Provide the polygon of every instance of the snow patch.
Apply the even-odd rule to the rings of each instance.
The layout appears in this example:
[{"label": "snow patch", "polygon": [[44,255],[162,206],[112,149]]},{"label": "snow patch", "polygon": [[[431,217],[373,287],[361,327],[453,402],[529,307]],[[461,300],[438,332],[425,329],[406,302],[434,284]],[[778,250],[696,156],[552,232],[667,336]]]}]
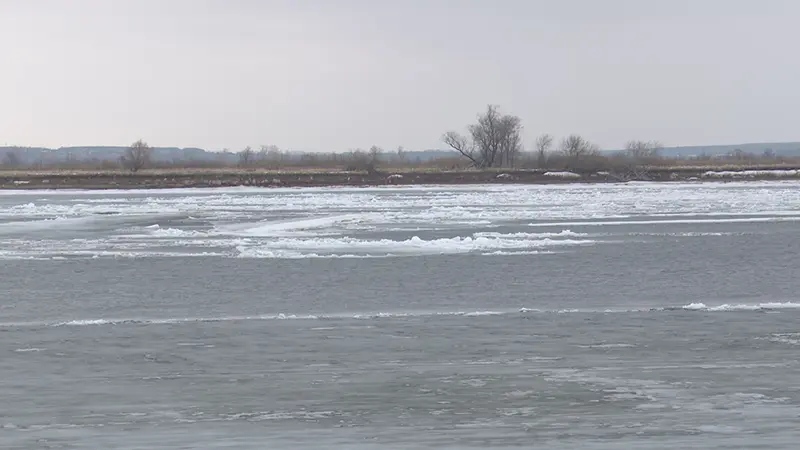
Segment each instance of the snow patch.
[{"label": "snow patch", "polygon": [[566,179],[576,179],[581,178],[581,175],[573,172],[563,171],[552,171],[548,172],[544,172],[544,176],[551,177]]},{"label": "snow patch", "polygon": [[702,174],[701,177],[706,178],[744,178],[767,177],[774,177],[778,178],[789,177],[796,177],[800,176],[800,170],[788,169],[776,169],[772,170],[753,170],[731,171],[707,171]]}]

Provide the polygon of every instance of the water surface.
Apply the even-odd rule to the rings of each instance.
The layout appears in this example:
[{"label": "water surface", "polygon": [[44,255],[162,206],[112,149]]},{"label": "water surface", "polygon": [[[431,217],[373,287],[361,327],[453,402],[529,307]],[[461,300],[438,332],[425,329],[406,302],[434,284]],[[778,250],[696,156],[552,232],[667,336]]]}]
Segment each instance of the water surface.
[{"label": "water surface", "polygon": [[755,182],[747,183],[424,187],[67,192],[0,192],[0,444],[4,448],[350,448],[378,449],[561,448],[566,449],[793,448],[800,435],[800,372],[796,358],[800,342],[797,256],[800,245],[800,183]]}]

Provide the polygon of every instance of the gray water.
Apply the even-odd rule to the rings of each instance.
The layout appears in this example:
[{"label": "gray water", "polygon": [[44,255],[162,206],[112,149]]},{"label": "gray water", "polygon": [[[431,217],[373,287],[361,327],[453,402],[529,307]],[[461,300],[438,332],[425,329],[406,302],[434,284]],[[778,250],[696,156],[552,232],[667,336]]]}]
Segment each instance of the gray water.
[{"label": "gray water", "polygon": [[160,448],[441,449],[506,448],[602,449],[745,448],[795,449],[800,433],[800,314],[798,254],[800,247],[800,183],[753,182],[749,183],[427,187],[419,188],[58,192],[0,192],[0,448],[156,449]]}]

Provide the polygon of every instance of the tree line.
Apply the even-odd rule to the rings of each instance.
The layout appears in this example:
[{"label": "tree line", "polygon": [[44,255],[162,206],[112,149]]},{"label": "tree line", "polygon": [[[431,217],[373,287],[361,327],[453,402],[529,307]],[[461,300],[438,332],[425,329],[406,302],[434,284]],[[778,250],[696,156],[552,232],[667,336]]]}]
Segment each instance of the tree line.
[{"label": "tree line", "polygon": [[[290,168],[320,168],[324,169],[375,172],[380,169],[399,170],[406,168],[427,167],[434,169],[523,169],[566,170],[579,172],[608,171],[621,179],[647,179],[648,167],[671,163],[661,156],[662,144],[657,141],[630,140],[621,152],[601,152],[599,147],[581,135],[573,134],[556,141],[554,136],[546,133],[538,136],[529,150],[523,144],[523,127],[520,117],[501,113],[496,105],[488,105],[485,111],[478,114],[476,122],[467,126],[464,134],[454,131],[448,131],[442,135],[442,142],[452,150],[454,156],[425,160],[409,158],[403,146],[388,152],[375,145],[366,150],[356,149],[342,153],[296,153],[281,149],[274,145],[263,145],[257,150],[249,146],[235,153],[225,149],[219,154],[227,158],[216,162],[185,161],[157,162],[153,160],[153,148],[143,140],[138,140],[124,150],[118,161],[105,161],[97,162],[101,169],[123,168],[133,173],[152,167],[188,168],[195,167],[229,167],[232,163],[241,168],[285,169]],[[727,159],[742,162],[764,161],[783,162],[772,153],[757,156],[739,151]],[[0,168],[23,168],[21,158],[15,152],[7,152],[0,161]],[[76,162],[84,167],[88,162]]]},{"label": "tree line", "polygon": [[[522,140],[522,123],[519,117],[500,113],[498,107],[490,104],[484,113],[478,115],[477,122],[468,126],[466,135],[453,131],[446,132],[442,138],[443,142],[467,160],[473,167],[481,169],[511,167],[516,167],[520,158],[525,152]],[[573,134],[562,139],[556,148],[553,135],[543,134],[536,138],[534,157],[536,168],[557,168],[562,169],[587,167],[593,165],[602,168],[600,162],[605,159],[600,152],[600,148],[580,135]],[[643,163],[658,158],[662,145],[657,141],[634,141],[627,142],[624,155],[630,162]]]}]

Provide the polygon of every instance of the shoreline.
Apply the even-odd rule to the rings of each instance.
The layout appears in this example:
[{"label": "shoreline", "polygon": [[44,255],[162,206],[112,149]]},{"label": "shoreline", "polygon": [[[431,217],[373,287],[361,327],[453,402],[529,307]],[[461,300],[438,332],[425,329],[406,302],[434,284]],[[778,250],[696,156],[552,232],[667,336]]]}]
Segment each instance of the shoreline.
[{"label": "shoreline", "polygon": [[800,180],[800,169],[796,166],[766,166],[734,167],[663,167],[649,169],[646,178],[630,179],[605,171],[579,173],[562,171],[524,170],[472,170],[432,171],[414,170],[380,171],[372,173],[324,170],[286,171],[243,169],[152,169],[134,173],[121,171],[70,171],[64,170],[42,171],[0,171],[0,190],[65,190],[154,189],[232,187],[246,186],[253,187],[363,187],[393,185],[541,184],[620,183],[631,181],[672,182],[713,181],[717,182],[736,181]]}]

